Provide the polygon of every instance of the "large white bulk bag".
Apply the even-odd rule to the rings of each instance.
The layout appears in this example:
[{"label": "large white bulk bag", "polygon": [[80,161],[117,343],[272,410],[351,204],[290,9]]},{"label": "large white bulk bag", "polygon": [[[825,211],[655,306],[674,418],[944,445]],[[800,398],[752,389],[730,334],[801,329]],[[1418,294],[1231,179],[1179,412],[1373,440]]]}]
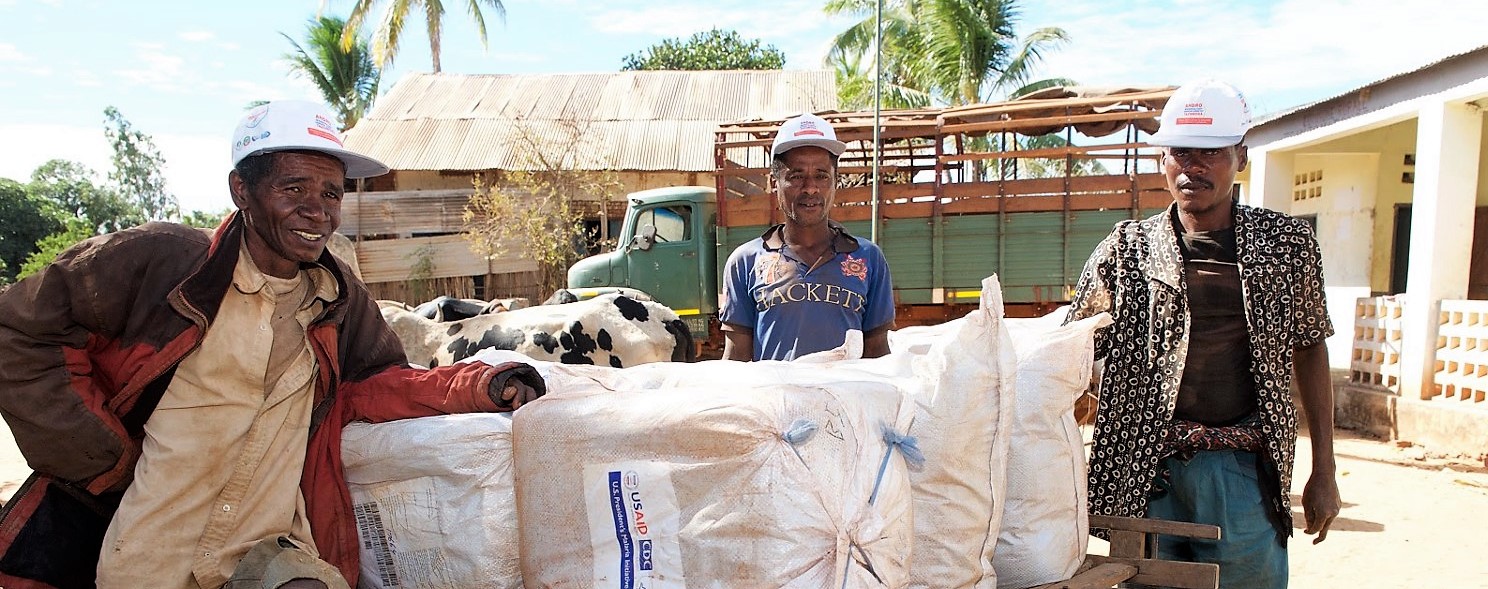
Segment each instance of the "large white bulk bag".
[{"label": "large white bulk bag", "polygon": [[[704,362],[686,365],[658,363],[628,368],[611,377],[587,375],[579,378],[617,378],[634,388],[701,387],[719,383],[760,386],[790,383],[827,385],[841,381],[862,380],[892,383],[911,397],[915,413],[909,432],[925,458],[923,466],[910,470],[914,507],[915,536],[910,569],[910,586],[942,588],[992,587],[995,582],[991,559],[1000,527],[1013,397],[1014,352],[1001,324],[1003,311],[1000,287],[994,276],[984,281],[980,308],[964,318],[940,325],[908,328],[890,333],[891,355],[878,359],[861,359],[861,333],[850,332],[843,347],[804,356],[793,362]],[[567,368],[559,368],[553,378],[567,379]]]},{"label": "large white bulk bag", "polygon": [[517,517],[514,503],[510,413],[437,416],[375,424],[351,423],[343,430],[342,453],[360,537],[361,586],[379,589],[450,589],[465,588],[514,589],[522,586],[518,562]]},{"label": "large white bulk bag", "polygon": [[1014,391],[1014,354],[1004,326],[1001,286],[995,276],[984,279],[979,309],[960,319],[934,326],[904,328],[890,333],[891,356],[908,356],[922,385],[913,396],[918,411],[910,430],[926,458],[925,467],[911,472],[915,507],[915,545],[911,566],[912,586],[930,588],[989,588],[997,582],[991,559],[1003,521],[1006,465],[1012,430]]},{"label": "large white bulk bag", "polygon": [[993,562],[998,588],[1023,588],[1069,579],[1084,559],[1088,543],[1088,518],[1086,464],[1081,435],[1073,411],[1075,402],[1091,381],[1095,331],[1111,323],[1110,315],[1103,313],[1062,327],[1064,309],[1037,319],[1010,319],[1006,321],[1017,355],[1017,396],[1008,466],[1006,511]]},{"label": "large white bulk bag", "polygon": [[901,409],[904,397],[893,385],[871,381],[839,381],[829,385],[745,387],[721,379],[704,388],[637,389],[604,384],[610,373],[584,379],[566,367],[537,366],[564,384],[514,414],[514,433],[522,570],[529,587],[607,587],[663,589],[690,587],[904,587],[913,526],[903,451],[886,441],[885,432],[903,431],[912,412]]}]

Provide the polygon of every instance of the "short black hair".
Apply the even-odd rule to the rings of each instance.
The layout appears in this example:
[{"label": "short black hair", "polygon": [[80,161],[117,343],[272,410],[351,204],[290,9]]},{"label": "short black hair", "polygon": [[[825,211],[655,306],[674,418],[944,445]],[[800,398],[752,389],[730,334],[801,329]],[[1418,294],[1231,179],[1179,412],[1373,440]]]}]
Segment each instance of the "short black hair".
[{"label": "short black hair", "polygon": [[273,157],[273,152],[250,155],[241,160],[235,165],[234,170],[250,190],[256,189],[272,172],[277,158]]}]

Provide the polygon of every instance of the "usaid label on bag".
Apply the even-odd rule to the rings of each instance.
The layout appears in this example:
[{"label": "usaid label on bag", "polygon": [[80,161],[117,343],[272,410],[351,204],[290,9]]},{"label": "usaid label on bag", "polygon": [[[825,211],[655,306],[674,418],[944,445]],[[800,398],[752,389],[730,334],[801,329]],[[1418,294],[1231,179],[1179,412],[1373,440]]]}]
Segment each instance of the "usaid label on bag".
[{"label": "usaid label on bag", "polygon": [[584,470],[585,496],[594,557],[595,585],[622,589],[685,589],[685,583],[678,540],[680,514],[671,480],[671,466],[664,463],[639,461],[587,465]]}]

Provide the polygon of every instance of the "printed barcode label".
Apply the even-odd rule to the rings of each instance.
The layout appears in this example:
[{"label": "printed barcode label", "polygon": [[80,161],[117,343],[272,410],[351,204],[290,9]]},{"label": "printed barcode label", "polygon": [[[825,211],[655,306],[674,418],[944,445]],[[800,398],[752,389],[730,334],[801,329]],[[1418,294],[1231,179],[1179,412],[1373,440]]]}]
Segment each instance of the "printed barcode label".
[{"label": "printed barcode label", "polygon": [[355,504],[354,509],[355,521],[364,545],[364,549],[371,551],[382,587],[386,589],[401,587],[397,574],[395,564],[378,504],[373,502]]}]

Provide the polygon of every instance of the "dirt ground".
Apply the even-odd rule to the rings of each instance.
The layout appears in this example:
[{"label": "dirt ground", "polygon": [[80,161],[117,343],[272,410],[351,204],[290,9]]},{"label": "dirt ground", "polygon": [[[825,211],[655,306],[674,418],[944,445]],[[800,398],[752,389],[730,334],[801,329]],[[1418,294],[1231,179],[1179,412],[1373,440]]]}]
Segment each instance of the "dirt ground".
[{"label": "dirt ground", "polygon": [[[1488,589],[1488,561],[1481,551],[1481,537],[1488,528],[1488,468],[1483,457],[1447,456],[1433,453],[1427,448],[1376,440],[1343,429],[1334,435],[1342,509],[1323,543],[1313,544],[1314,536],[1305,535],[1300,496],[1312,469],[1310,443],[1305,433],[1299,440],[1292,497],[1295,532],[1290,544],[1290,589],[1308,589],[1442,587]],[[1092,539],[1090,553],[1104,554],[1106,547],[1100,540]]]},{"label": "dirt ground", "polygon": [[[1301,531],[1303,519],[1300,507],[1293,508],[1298,527],[1290,552],[1292,589],[1363,587],[1393,588],[1424,587],[1488,588],[1488,560],[1482,549],[1482,537],[1488,530],[1488,471],[1481,457],[1446,457],[1432,454],[1427,447],[1406,447],[1362,437],[1346,431],[1337,433],[1335,444],[1342,509],[1325,542],[1314,545]],[[1302,489],[1310,472],[1310,445],[1305,437],[1300,440],[1292,503],[1299,506]]]},{"label": "dirt ground", "polygon": [[[1292,589],[1397,588],[1424,586],[1463,588],[1488,588],[1488,560],[1482,550],[1482,537],[1488,530],[1488,469],[1479,457],[1451,457],[1435,455],[1427,448],[1405,447],[1340,431],[1335,444],[1343,508],[1326,541],[1315,546],[1301,531],[1301,507],[1296,508],[1297,532],[1291,544]],[[29,473],[6,428],[0,427],[0,499],[8,499]],[[1300,504],[1301,490],[1310,472],[1309,442],[1304,436],[1299,444],[1293,503]],[[1091,552],[1103,551],[1100,541],[1092,540]]]}]

